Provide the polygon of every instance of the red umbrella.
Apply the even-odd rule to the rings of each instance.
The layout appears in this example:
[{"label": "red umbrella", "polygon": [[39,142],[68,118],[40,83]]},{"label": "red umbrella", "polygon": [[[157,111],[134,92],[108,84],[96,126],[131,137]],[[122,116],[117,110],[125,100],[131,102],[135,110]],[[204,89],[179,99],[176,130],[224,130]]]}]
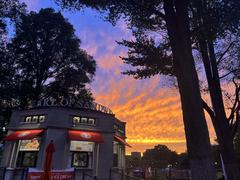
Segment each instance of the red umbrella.
[{"label": "red umbrella", "polygon": [[55,152],[55,148],[52,140],[48,145],[46,149],[46,155],[44,167],[44,180],[52,180],[51,175],[51,169],[52,163],[53,153]]}]

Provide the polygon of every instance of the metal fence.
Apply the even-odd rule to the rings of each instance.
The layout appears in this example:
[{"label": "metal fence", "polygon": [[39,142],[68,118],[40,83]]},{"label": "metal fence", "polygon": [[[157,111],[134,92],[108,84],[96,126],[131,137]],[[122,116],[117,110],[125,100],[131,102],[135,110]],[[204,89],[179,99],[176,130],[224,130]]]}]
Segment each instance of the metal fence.
[{"label": "metal fence", "polygon": [[74,172],[74,180],[98,180],[98,178],[96,176],[92,175],[92,172],[88,170],[82,169],[75,169]]},{"label": "metal fence", "polygon": [[21,180],[25,180],[27,179],[28,169],[26,168],[13,169],[11,168],[0,167],[0,180],[10,180],[14,178],[12,177],[14,177]]},{"label": "metal fence", "polygon": [[119,168],[113,167],[115,168],[111,168],[109,174],[109,180],[144,180],[144,179],[136,177],[133,176],[126,173],[124,169],[120,168]]},{"label": "metal fence", "polygon": [[3,180],[4,180],[5,175],[6,171],[6,168],[0,167],[0,179]]},{"label": "metal fence", "polygon": [[[28,174],[28,168],[21,168],[17,169],[7,168],[0,167],[0,180],[16,180],[14,179],[23,180],[27,180]],[[126,174],[124,170],[120,168],[111,168],[109,172],[109,180],[144,180],[142,179],[137,177],[131,176],[133,175]],[[75,169],[74,172],[74,180],[101,180],[92,174],[92,171],[83,169]]]}]

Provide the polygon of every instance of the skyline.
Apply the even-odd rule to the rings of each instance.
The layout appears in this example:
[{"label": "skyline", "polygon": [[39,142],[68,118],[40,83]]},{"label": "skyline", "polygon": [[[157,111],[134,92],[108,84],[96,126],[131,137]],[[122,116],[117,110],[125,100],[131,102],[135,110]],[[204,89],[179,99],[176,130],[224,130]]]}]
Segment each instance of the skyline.
[{"label": "skyline", "polygon": [[[128,39],[132,38],[131,32],[127,28],[124,22],[120,22],[114,27],[109,23],[103,21],[98,13],[92,10],[88,9],[83,12],[71,12],[64,11],[63,14],[75,28],[77,36],[82,40],[81,48],[86,50],[89,54],[93,56],[97,63],[97,69],[95,79],[90,86],[97,102],[102,104],[111,108],[118,118],[127,122],[127,132],[128,142],[134,147],[127,149],[127,153],[134,151],[144,151],[158,144],[165,144],[171,149],[180,152],[186,151],[184,133],[179,96],[176,88],[172,87],[168,87],[168,78],[164,76],[156,76],[150,79],[140,80],[136,80],[131,77],[120,74],[129,67],[120,60],[119,56],[126,56],[127,49],[118,45],[115,40]],[[26,0],[24,1],[28,6],[28,10],[32,10],[37,11],[41,8],[51,7],[59,11],[59,8],[50,0],[37,1]],[[213,141],[214,133],[211,124],[209,130]]]}]

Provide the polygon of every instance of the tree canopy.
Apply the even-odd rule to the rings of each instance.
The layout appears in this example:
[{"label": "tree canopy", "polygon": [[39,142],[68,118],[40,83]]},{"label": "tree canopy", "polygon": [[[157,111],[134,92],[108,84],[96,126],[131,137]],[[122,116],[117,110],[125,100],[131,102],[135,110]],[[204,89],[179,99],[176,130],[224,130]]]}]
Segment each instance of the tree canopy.
[{"label": "tree canopy", "polygon": [[86,84],[91,82],[95,73],[96,64],[92,56],[88,55],[84,50],[80,49],[80,41],[74,33],[74,27],[58,12],[56,12],[52,9],[41,9],[39,13],[31,12],[30,14],[21,16],[21,20],[16,25],[16,34],[12,41],[8,46],[10,52],[11,52],[14,63],[15,73],[14,78],[16,82],[16,98],[19,100],[21,107],[27,106],[30,101],[37,101],[44,98],[53,97],[57,99],[61,97],[87,100],[92,101],[92,96],[90,91],[86,88]]},{"label": "tree canopy", "polygon": [[6,38],[7,28],[6,30],[7,24],[6,25],[7,19],[11,19],[10,20],[15,22],[19,20],[20,15],[26,13],[26,7],[24,3],[21,3],[17,0],[0,0],[0,50],[4,50],[3,49],[6,42]]},{"label": "tree canopy", "polygon": [[147,149],[143,154],[142,160],[145,167],[160,168],[167,168],[169,164],[170,165],[175,165],[175,164],[177,161],[178,156],[176,152],[170,150],[167,146],[163,145],[158,145],[151,149]]}]

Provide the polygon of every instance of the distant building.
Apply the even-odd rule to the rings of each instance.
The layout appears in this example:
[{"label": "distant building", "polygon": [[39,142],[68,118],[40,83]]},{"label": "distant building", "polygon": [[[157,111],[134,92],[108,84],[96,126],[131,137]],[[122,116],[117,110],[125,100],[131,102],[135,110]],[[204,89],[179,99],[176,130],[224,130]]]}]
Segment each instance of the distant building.
[{"label": "distant building", "polygon": [[128,145],[125,140],[125,123],[117,119],[111,111],[105,107],[100,105],[96,105],[90,108],[80,108],[63,106],[55,106],[51,105],[40,106],[24,110],[17,110],[13,111],[8,129],[8,135],[5,139],[4,151],[1,166],[8,170],[4,173],[8,175],[8,180],[19,180],[23,178],[23,174],[26,168],[35,168],[40,170],[44,170],[44,164],[46,153],[46,148],[50,141],[53,141],[56,150],[53,156],[52,168],[55,170],[64,170],[70,168],[75,168],[75,179],[82,177],[81,172],[85,172],[93,177],[96,176],[98,180],[105,180],[109,178],[110,169],[114,167],[125,168],[125,145]]},{"label": "distant building", "polygon": [[131,152],[131,158],[141,159],[141,152]]}]

